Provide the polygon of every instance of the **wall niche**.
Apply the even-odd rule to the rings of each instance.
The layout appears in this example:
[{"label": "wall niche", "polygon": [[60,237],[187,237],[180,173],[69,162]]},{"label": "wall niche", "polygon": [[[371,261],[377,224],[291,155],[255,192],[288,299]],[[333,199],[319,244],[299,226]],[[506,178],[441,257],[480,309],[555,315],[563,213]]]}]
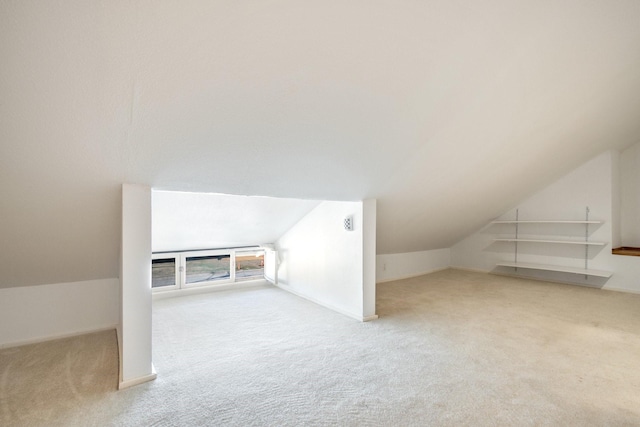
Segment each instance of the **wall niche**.
[{"label": "wall niche", "polygon": [[637,143],[621,151],[619,161],[619,217],[620,221],[619,232],[620,234],[619,245],[613,249],[613,254],[640,256],[640,143]]}]

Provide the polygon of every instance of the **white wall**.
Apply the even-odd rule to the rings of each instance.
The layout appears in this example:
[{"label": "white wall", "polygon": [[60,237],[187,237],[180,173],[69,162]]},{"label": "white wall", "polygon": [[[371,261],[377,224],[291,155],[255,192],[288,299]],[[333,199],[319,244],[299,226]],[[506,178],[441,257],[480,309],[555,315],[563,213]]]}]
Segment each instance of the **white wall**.
[{"label": "white wall", "polygon": [[0,289],[0,347],[18,345],[107,329],[114,329],[119,322],[118,313],[120,300],[119,279],[103,279],[99,280]]},{"label": "white wall", "polygon": [[121,306],[121,356],[120,389],[156,378],[152,363],[152,305],[151,282],[151,189],[146,186],[123,184],[122,189],[122,205]]},{"label": "white wall", "polygon": [[[585,207],[590,206],[590,220],[602,220],[603,224],[590,227],[589,240],[608,242],[603,248],[590,247],[588,265],[590,269],[610,271],[614,274],[608,281],[591,277],[585,281],[584,276],[538,271],[520,270],[521,274],[542,279],[563,281],[631,292],[640,292],[640,285],[635,272],[640,271],[640,258],[611,255],[616,209],[613,209],[617,153],[609,151],[602,154],[581,166],[518,205],[520,220],[581,220],[585,218]],[[494,242],[495,237],[512,237],[516,226],[490,224],[459,242],[451,248],[451,262],[454,267],[483,271],[493,271],[498,261],[514,261],[514,243]],[[518,261],[574,267],[584,267],[584,245],[525,244],[520,242],[518,249]],[[519,237],[584,238],[585,225],[547,225],[525,226],[521,225]],[[499,219],[515,220],[515,208],[502,215]]]},{"label": "white wall", "polygon": [[264,273],[265,279],[274,284],[277,284],[278,281],[277,276],[278,256],[277,251],[270,249],[265,249],[264,258]]},{"label": "white wall", "polygon": [[403,279],[417,276],[448,268],[450,264],[450,250],[448,248],[434,250],[392,254],[384,254],[376,256],[376,272],[377,282],[379,283]]},{"label": "white wall", "polygon": [[367,199],[362,202],[363,214],[362,224],[363,234],[363,315],[364,319],[371,319],[376,317],[376,239],[377,217],[377,203],[375,199]]},{"label": "white wall", "polygon": [[640,247],[640,142],[621,152],[619,165],[620,171],[620,224],[621,246],[627,246]]},{"label": "white wall", "polygon": [[[279,258],[278,285],[284,289],[354,318],[366,321],[364,307],[364,244],[363,235],[365,226],[370,231],[364,220],[363,202],[342,202],[324,201],[303,218],[276,242]],[[353,216],[354,231],[345,231],[343,222],[346,216]],[[368,205],[367,212],[371,211],[372,206]],[[367,295],[368,304],[372,297]],[[371,291],[370,285],[366,290]]]},{"label": "white wall", "polygon": [[[611,242],[612,231],[612,207],[611,184],[612,180],[611,159],[612,154],[607,152],[586,163],[549,186],[523,201],[515,208],[501,215],[499,219],[514,220],[519,207],[519,220],[580,220],[584,219],[586,206],[591,207],[590,219],[605,221],[599,229],[590,235],[590,240]],[[514,248],[512,243],[493,243],[495,237],[512,237],[516,227],[512,225],[489,225],[454,245],[451,249],[453,266],[475,269],[490,272],[498,261],[514,261]],[[579,267],[584,265],[582,253],[565,254],[575,257],[545,257],[546,251],[566,250],[566,248],[543,246],[519,245],[519,261],[546,263]],[[540,231],[549,236],[552,232],[569,233],[584,238],[583,226],[572,225],[564,227],[545,228]],[[611,244],[600,251],[599,256],[590,264],[590,268],[606,270],[604,260],[606,253],[610,253]],[[520,231],[521,237],[527,234],[527,230],[521,226]],[[535,231],[529,226],[529,236]],[[578,251],[584,251],[584,247],[576,247]],[[537,253],[528,255],[532,251]]]}]

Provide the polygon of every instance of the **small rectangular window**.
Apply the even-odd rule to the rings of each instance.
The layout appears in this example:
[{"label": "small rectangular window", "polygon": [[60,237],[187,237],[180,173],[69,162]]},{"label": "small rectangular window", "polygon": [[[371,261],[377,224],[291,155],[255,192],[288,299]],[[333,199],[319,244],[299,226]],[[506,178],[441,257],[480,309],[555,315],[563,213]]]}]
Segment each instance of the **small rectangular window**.
[{"label": "small rectangular window", "polygon": [[161,259],[152,259],[152,288],[158,288],[172,286],[176,286],[176,258],[161,258]]},{"label": "small rectangular window", "polygon": [[260,278],[264,276],[264,251],[254,251],[252,252],[236,252],[235,262],[236,264],[236,271],[235,273],[236,281],[251,280],[255,280],[256,278]]},{"label": "small rectangular window", "polygon": [[[160,292],[184,289],[190,287],[223,285],[227,286],[235,282],[251,281],[265,278],[265,250],[260,248],[230,248],[226,249],[200,250],[177,252],[161,252],[152,254],[152,287],[155,292]],[[273,255],[268,260],[268,267],[273,271]],[[267,280],[276,281],[271,278]]]},{"label": "small rectangular window", "polygon": [[185,263],[186,273],[185,284],[192,284],[208,282],[220,280],[227,280],[231,277],[230,273],[231,271],[230,254],[224,255],[214,255],[187,257]]}]

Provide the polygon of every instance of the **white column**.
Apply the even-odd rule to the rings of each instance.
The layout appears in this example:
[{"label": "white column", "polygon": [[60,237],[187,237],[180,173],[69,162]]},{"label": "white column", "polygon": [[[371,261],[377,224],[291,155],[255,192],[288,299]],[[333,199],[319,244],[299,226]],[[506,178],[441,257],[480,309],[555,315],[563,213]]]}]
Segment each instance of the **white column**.
[{"label": "white column", "polygon": [[122,184],[122,238],[121,261],[121,311],[120,340],[121,364],[119,389],[125,388],[155,379],[156,375],[152,363],[152,312],[151,279],[151,193],[150,187],[140,185]]},{"label": "white column", "polygon": [[377,203],[376,199],[364,199],[363,204],[363,286],[363,320],[372,320],[378,318],[375,312],[376,308],[376,232],[377,210]]}]

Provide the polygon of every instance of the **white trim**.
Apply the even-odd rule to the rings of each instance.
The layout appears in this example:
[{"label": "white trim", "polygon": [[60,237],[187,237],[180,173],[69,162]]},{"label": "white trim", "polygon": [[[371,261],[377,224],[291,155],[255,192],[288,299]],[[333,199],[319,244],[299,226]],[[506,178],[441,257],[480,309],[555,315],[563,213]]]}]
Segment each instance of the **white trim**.
[{"label": "white trim", "polygon": [[121,329],[121,323],[116,330],[117,341],[118,351],[118,385],[121,381],[122,383],[123,369],[122,345],[122,338],[123,340]]},{"label": "white trim", "polygon": [[108,331],[115,330],[117,331],[117,325],[110,326],[96,329],[91,329],[79,331],[71,333],[63,334],[56,335],[16,341],[7,343],[0,343],[0,349],[4,349],[26,345],[41,343],[55,340],[69,338],[89,334]]},{"label": "white trim", "polygon": [[449,268],[457,270],[470,272],[479,273],[490,274],[491,270],[486,270],[463,267],[455,266],[450,266]]},{"label": "white trim", "polygon": [[377,315],[373,315],[365,317],[347,311],[343,309],[327,303],[323,301],[317,299],[303,294],[295,290],[288,286],[278,282],[275,286],[285,291],[302,298],[312,302],[316,304],[354,319],[363,322],[376,319],[379,317]]},{"label": "white trim", "polygon": [[118,390],[122,390],[128,388],[147,382],[155,380],[157,378],[157,374],[153,363],[151,367],[152,371],[150,374],[125,381],[119,382],[118,386]]},{"label": "white trim", "polygon": [[565,282],[556,280],[544,279],[522,275],[507,274],[499,273],[495,273],[490,270],[484,270],[462,267],[454,266],[449,267],[449,268],[462,271],[474,272],[475,273],[492,274],[505,277],[510,277],[523,279],[528,280],[533,280],[554,283],[574,285],[607,291],[618,292],[623,293],[636,294],[640,295],[640,290],[635,290],[616,287],[605,287],[591,286],[587,284],[583,284],[578,282]]},{"label": "white trim", "polygon": [[452,267],[446,266],[448,267],[443,267],[430,270],[427,271],[414,274],[401,276],[400,277],[384,279],[376,282],[376,284],[378,284],[396,281],[408,279],[418,277],[429,274],[430,274],[448,269]]},{"label": "white trim", "polygon": [[255,280],[250,280],[232,283],[216,284],[204,286],[192,287],[168,291],[153,293],[152,298],[154,301],[164,299],[213,292],[256,287],[265,286],[271,286],[271,283],[265,279],[257,279]]},{"label": "white trim", "polygon": [[624,293],[635,294],[640,295],[640,290],[635,290],[622,288],[616,287],[602,287],[601,290],[608,291]]},{"label": "white trim", "polygon": [[[232,283],[236,281],[236,254],[235,250],[232,250],[230,254],[230,262],[229,269],[230,267],[229,279]],[[185,261],[185,265],[186,267],[186,263]],[[186,281],[185,284],[186,286]]]}]

